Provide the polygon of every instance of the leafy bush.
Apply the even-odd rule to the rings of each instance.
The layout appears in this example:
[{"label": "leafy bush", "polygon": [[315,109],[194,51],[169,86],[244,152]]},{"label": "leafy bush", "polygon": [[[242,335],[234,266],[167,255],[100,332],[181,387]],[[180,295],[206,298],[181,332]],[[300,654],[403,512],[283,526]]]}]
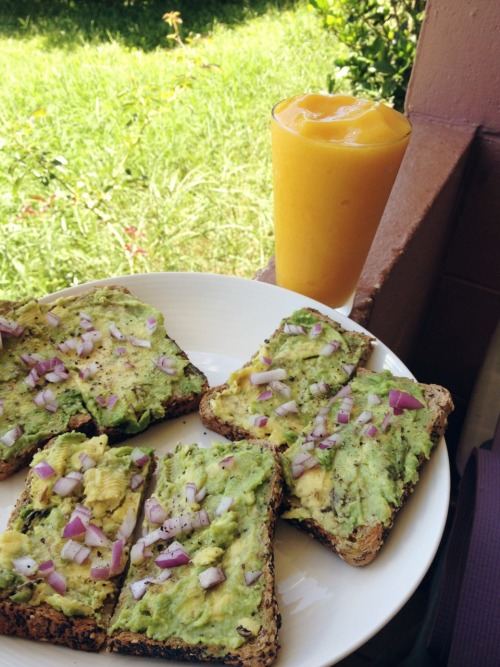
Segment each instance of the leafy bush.
[{"label": "leafy bush", "polygon": [[386,100],[399,110],[403,110],[405,95],[413,64],[417,40],[424,14],[426,0],[311,0],[310,5],[321,13],[326,27],[332,30],[338,39],[346,48],[346,54],[334,60],[336,69],[328,78],[328,92],[336,92],[346,74],[354,93],[368,97]]}]

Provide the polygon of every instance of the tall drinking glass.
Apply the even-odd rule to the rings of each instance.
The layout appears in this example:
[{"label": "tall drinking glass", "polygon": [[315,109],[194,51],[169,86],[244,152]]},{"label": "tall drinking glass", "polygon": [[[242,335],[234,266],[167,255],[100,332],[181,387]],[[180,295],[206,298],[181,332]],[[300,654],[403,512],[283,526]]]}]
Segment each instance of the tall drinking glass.
[{"label": "tall drinking glass", "polygon": [[306,295],[336,309],[351,300],[406,149],[411,133],[411,125],[404,115],[383,104],[346,95],[303,94],[278,103],[272,110],[272,153],[274,198],[276,281],[278,285]]}]

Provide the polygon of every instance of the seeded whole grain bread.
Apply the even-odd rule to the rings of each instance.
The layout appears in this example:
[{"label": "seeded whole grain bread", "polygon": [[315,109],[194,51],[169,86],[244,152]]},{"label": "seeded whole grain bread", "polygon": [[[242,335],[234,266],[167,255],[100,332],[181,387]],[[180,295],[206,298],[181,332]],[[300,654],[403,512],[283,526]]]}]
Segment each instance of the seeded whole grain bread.
[{"label": "seeded whole grain bread", "polygon": [[[135,632],[121,628],[113,628],[113,619],[107,645],[107,651],[133,655],[187,661],[215,662],[243,667],[264,667],[273,663],[279,649],[278,633],[281,623],[281,618],[275,591],[275,582],[273,540],[275,526],[282,499],[283,485],[283,475],[279,454],[272,444],[262,441],[247,441],[235,443],[214,443],[214,446],[224,447],[226,453],[237,452],[239,446],[251,443],[250,451],[262,449],[269,451],[274,459],[272,474],[267,484],[266,509],[266,517],[258,531],[259,551],[265,560],[258,583],[262,585],[262,597],[255,617],[261,619],[262,623],[256,635],[249,633],[245,635],[246,639],[240,647],[233,648],[203,641],[190,642],[175,636],[162,640],[154,639],[149,631]],[[132,574],[130,570],[115,611],[114,619],[118,618],[123,604],[122,598],[130,594],[127,590]],[[231,619],[231,600],[227,601],[225,617]],[[167,614],[162,622],[168,629],[169,619]],[[159,484],[161,484],[162,475],[160,462]],[[218,585],[223,587],[226,582]]]},{"label": "seeded whole grain bread", "polygon": [[[402,485],[399,495],[388,506],[389,516],[383,521],[373,521],[368,524],[358,523],[348,535],[339,535],[329,531],[314,517],[305,515],[300,517],[294,516],[298,509],[300,515],[301,500],[294,492],[294,483],[289,468],[285,475],[287,480],[282,509],[282,518],[316,539],[352,566],[364,566],[372,562],[379,552],[393,525],[397,515],[416,486],[421,468],[425,464],[433,449],[445,434],[448,417],[454,407],[451,396],[447,389],[439,385],[418,383],[405,378],[395,378],[395,380],[404,382],[403,388],[412,391],[412,384],[419,388],[429,415],[427,422],[422,426],[430,440],[429,452],[416,453],[416,464],[414,477]],[[334,511],[334,497],[338,493],[335,483],[332,479],[329,491],[331,498],[328,510],[322,509],[322,518]],[[366,369],[359,369],[357,373],[358,378],[376,378],[378,374]],[[360,434],[356,446],[372,441],[378,446],[376,439],[377,435],[367,438]],[[403,450],[407,445],[405,428],[403,426],[401,440]],[[390,420],[397,421],[398,415],[386,414],[389,420],[388,432],[391,427]],[[311,473],[314,468],[304,473],[304,477]],[[343,446],[341,441],[332,448]],[[389,377],[389,371],[381,372]]]},{"label": "seeded whole grain bread", "polygon": [[[273,366],[261,361],[267,350],[267,346],[284,339],[286,327],[291,326],[293,331],[295,326],[303,327],[304,334],[293,333],[288,335],[298,342],[302,337],[312,344],[310,333],[314,326],[331,327],[342,342],[341,346],[325,359],[329,360],[337,375],[336,384],[330,383],[326,396],[335,394],[349,379],[355,372],[367,362],[371,353],[374,339],[363,333],[347,330],[326,315],[313,308],[304,308],[284,320],[265,343],[237,373],[241,373],[241,378],[236,381],[238,388],[234,393],[234,384],[230,386],[231,378],[226,383],[207,389],[200,402],[199,411],[202,423],[209,429],[232,440],[258,438],[270,440],[282,450],[289,446],[280,433],[273,435],[269,430],[269,426],[273,419],[274,406],[264,415],[270,419],[263,427],[249,424],[250,410],[243,410],[243,414],[236,414],[231,405],[228,409],[229,414],[222,418],[214,413],[214,403],[227,393],[233,393],[233,405],[242,404],[245,399],[239,396],[240,387],[247,383],[245,376],[246,371],[258,364],[258,370],[264,371]],[[312,369],[314,357],[319,358],[318,351],[309,357],[300,361],[301,370],[306,380],[311,373],[317,373],[318,369]],[[299,433],[307,421],[294,420],[294,415],[290,414],[282,418],[292,432]],[[286,402],[291,398],[299,398],[295,395],[305,388],[296,386],[292,390],[292,395],[281,399]],[[327,345],[331,340],[327,338],[319,346]],[[261,410],[265,409],[266,401],[259,404]],[[303,406],[299,406],[299,410],[303,411]],[[323,340],[318,336],[317,341]]]},{"label": "seeded whole grain bread", "polygon": [[[6,330],[12,325],[12,333],[4,333],[0,353],[0,438],[8,441],[9,435],[18,430],[15,440],[6,445],[0,440],[0,480],[7,478],[28,463],[35,452],[52,438],[62,433],[77,430],[89,434],[106,434],[112,443],[119,442],[157,423],[196,411],[203,393],[209,387],[205,375],[191,363],[185,353],[165,331],[162,314],[137,299],[123,286],[112,285],[105,287],[98,287],[81,294],[46,303],[27,298],[18,302],[0,301],[0,316]],[[67,375],[63,381],[47,382],[47,373],[42,372],[43,364],[55,360]],[[74,348],[88,332],[91,336],[99,328],[102,338],[80,353]],[[35,397],[48,389],[52,394],[48,407],[33,404]],[[99,324],[91,321],[84,312],[92,307],[99,317]],[[170,388],[167,384],[167,376],[173,375],[174,368],[178,374]],[[116,326],[117,312],[123,317],[123,332]],[[146,317],[154,319],[154,330],[146,330]],[[148,363],[135,367],[141,355],[148,359]],[[36,378],[31,387],[26,384],[34,372]],[[111,407],[105,404],[111,398],[117,402]]]},{"label": "seeded whole grain bread", "polygon": [[[123,571],[112,577],[113,587],[99,611],[99,618],[92,615],[67,614],[46,602],[32,604],[28,601],[14,601],[10,598],[11,590],[0,587],[0,634],[62,645],[72,649],[93,652],[99,651],[106,641],[108,624],[114,609],[120,588],[125,575],[125,565],[133,534],[133,530],[128,537],[124,537],[125,546],[122,561]],[[12,543],[12,538],[3,542],[2,538],[10,532],[30,533],[31,527],[37,521],[37,517],[50,512],[50,507],[23,518],[23,514],[33,501],[32,485],[37,476],[32,467],[27,475],[23,490],[17,501],[9,518],[6,531],[0,535],[0,552],[4,543],[7,551]],[[143,481],[139,488],[135,521],[137,519],[155,470],[155,460],[152,450],[143,450],[149,452],[147,463],[138,468],[132,466],[130,476],[139,470],[143,475]],[[36,587],[43,584],[43,577],[35,576],[27,577],[18,590],[31,589],[36,592]],[[54,438],[38,454],[38,460],[43,460],[44,451],[57,447],[58,438]],[[90,557],[83,564],[90,571],[90,559],[100,554],[95,547]],[[52,540],[48,532],[43,536],[50,550]],[[62,439],[75,435],[85,441],[86,437],[82,434],[63,434]],[[71,575],[61,570],[68,582],[68,589],[71,585]],[[0,575],[5,576],[6,569],[2,569],[0,557]],[[98,587],[100,582],[96,578],[91,585]],[[81,493],[75,502],[84,502]],[[96,438],[87,441],[92,443]],[[48,551],[47,558],[51,558]]]}]

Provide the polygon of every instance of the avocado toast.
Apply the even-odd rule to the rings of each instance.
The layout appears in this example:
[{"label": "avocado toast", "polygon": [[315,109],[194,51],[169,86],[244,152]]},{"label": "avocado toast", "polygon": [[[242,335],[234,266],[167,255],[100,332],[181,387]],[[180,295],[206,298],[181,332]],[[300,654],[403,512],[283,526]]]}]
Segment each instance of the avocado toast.
[{"label": "avocado toast", "polygon": [[33,453],[53,436],[72,430],[106,434],[113,443],[142,431],[154,423],[196,410],[202,394],[208,386],[206,376],[190,363],[186,355],[168,335],[160,312],[135,298],[125,288],[113,286],[96,288],[80,295],[62,298],[50,303],[41,303],[29,298],[17,303],[5,302],[0,303],[0,325],[3,329],[3,345],[0,353],[0,479],[7,477],[29,461]]},{"label": "avocado toast", "polygon": [[226,384],[211,388],[204,395],[200,404],[200,414],[203,424],[212,430],[233,440],[241,438],[255,438],[269,440],[283,450],[293,444],[303,429],[317,413],[318,409],[346,383],[359,366],[363,365],[371,351],[373,339],[362,333],[347,331],[333,320],[311,308],[302,308],[283,320],[278,328],[260,347],[247,364],[232,373]]},{"label": "avocado toast", "polygon": [[131,549],[131,565],[112,621],[108,647],[112,651],[173,659],[214,661],[237,665],[270,665],[276,656],[280,618],[274,591],[274,563],[272,541],[277,512],[282,496],[282,471],[276,451],[266,443],[240,441],[236,443],[213,442],[211,448],[200,448],[196,445],[179,445],[174,453],[160,460],[158,479],[153,496],[146,503],[143,537]]},{"label": "avocado toast", "polygon": [[436,385],[420,384],[408,378],[396,378],[388,371],[372,372],[361,368],[352,380],[318,414],[301,436],[282,456],[286,486],[282,517],[313,536],[353,566],[366,565],[375,558],[392,526],[396,515],[418,481],[420,469],[445,431],[448,415],[454,407],[448,390]]},{"label": "avocado toast", "polygon": [[88,439],[82,433],[69,433],[61,436],[34,456],[24,489],[12,513],[6,530],[0,534],[0,633],[45,641],[88,651],[99,651],[106,637],[106,630],[120,587],[139,510],[155,465],[152,449],[128,446],[108,447],[106,435]]}]

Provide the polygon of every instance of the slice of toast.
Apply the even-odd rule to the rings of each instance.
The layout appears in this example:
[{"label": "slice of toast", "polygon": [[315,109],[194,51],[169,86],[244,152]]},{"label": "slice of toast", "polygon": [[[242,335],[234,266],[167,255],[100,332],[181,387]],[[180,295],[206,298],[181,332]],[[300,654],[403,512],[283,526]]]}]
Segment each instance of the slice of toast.
[{"label": "slice of toast", "polygon": [[367,565],[375,558],[391,528],[398,512],[418,481],[420,468],[429,457],[433,448],[443,435],[453,404],[449,392],[441,386],[416,383],[410,379],[394,377],[389,371],[373,372],[361,368],[351,382],[309,426],[296,443],[282,455],[286,487],[282,517],[317,539],[353,566]]},{"label": "slice of toast", "polygon": [[87,651],[98,651],[105,640],[107,628],[119,591],[139,511],[155,466],[153,450],[127,446],[109,448],[106,435],[88,439],[82,433],[70,433],[60,436],[35,455],[23,491],[11,515],[7,529],[0,536],[0,633],[49,642]]},{"label": "slice of toast", "polygon": [[213,661],[235,665],[270,665],[277,654],[280,617],[275,593],[272,537],[282,494],[282,471],[277,451],[268,443],[241,441],[236,443],[214,442],[211,448],[199,448],[195,445],[179,445],[174,454],[160,460],[157,487],[146,507],[143,535],[131,552],[132,563],[111,624],[108,649],[114,652],[181,660]]},{"label": "slice of toast", "polygon": [[195,411],[208,384],[205,375],[191,364],[185,353],[166,333],[162,313],[135,298],[122,286],[96,288],[78,296],[66,297],[48,304],[28,299],[17,303],[1,302],[0,309],[6,330],[0,355],[0,480],[7,477],[27,463],[35,451],[53,437],[72,430],[81,430],[89,434],[106,434],[112,443],[142,431],[154,423]]},{"label": "slice of toast", "polygon": [[283,320],[278,328],[243,367],[233,372],[226,383],[212,388],[205,393],[200,404],[200,415],[203,423],[207,428],[232,440],[243,438],[259,438],[269,440],[281,448],[289,447],[317,412],[349,379],[359,366],[365,363],[371,352],[373,339],[362,333],[347,331],[336,322],[314,309],[304,307]]}]

